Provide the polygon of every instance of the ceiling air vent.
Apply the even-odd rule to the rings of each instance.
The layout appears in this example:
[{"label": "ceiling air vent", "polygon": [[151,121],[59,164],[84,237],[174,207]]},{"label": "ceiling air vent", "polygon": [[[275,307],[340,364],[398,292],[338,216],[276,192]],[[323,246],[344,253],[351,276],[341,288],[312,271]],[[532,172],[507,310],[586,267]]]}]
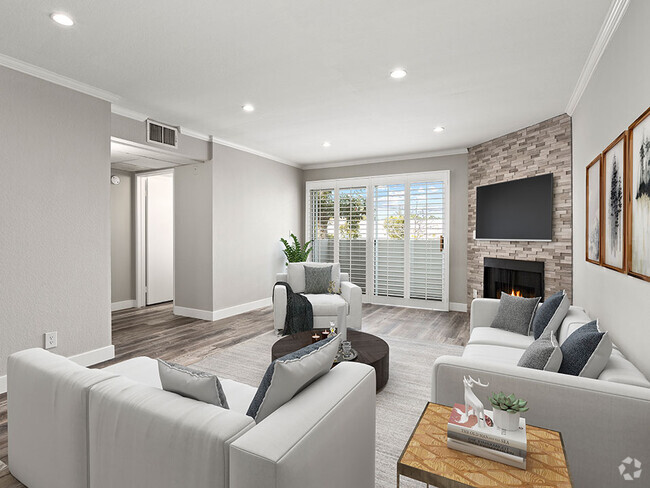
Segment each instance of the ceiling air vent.
[{"label": "ceiling air vent", "polygon": [[156,143],[171,147],[177,148],[178,144],[178,129],[174,127],[162,124],[147,119],[147,141]]}]

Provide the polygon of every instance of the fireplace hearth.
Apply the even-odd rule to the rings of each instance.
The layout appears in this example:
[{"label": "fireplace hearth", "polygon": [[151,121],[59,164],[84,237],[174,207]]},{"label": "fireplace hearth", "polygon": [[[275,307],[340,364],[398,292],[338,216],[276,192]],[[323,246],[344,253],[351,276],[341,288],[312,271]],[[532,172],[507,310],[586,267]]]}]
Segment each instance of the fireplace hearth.
[{"label": "fireplace hearth", "polygon": [[500,298],[502,292],[528,298],[541,297],[544,299],[544,263],[536,261],[528,261],[494,258],[484,258],[484,298]]}]

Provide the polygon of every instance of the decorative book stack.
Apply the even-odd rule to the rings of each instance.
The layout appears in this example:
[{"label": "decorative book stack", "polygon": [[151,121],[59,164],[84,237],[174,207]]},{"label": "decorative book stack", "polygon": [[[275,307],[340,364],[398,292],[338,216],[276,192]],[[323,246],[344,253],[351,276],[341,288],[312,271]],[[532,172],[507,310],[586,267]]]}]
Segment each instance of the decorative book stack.
[{"label": "decorative book stack", "polygon": [[527,441],[526,436],[526,424],[524,418],[520,418],[519,427],[516,431],[507,431],[494,426],[492,411],[484,410],[485,425],[483,426],[471,408],[469,417],[465,412],[465,405],[455,404],[452,410],[448,424],[447,447],[522,469],[526,469]]}]

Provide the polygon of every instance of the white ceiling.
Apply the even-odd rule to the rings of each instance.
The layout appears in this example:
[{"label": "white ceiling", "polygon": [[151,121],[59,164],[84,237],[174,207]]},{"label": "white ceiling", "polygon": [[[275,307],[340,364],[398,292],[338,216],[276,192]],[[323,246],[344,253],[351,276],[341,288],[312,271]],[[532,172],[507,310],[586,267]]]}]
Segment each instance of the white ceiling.
[{"label": "white ceiling", "polygon": [[[266,2],[251,0],[134,1],[40,0],[4,0],[0,26],[0,53],[112,93],[118,96],[117,104],[169,124],[181,126],[297,164],[307,165],[465,148],[564,112],[591,48],[608,11],[610,0],[277,0]],[[77,21],[73,28],[62,28],[48,19],[52,11],[65,11]],[[399,82],[388,75],[397,65],[405,68],[409,75]],[[241,111],[243,103],[253,103],[257,109],[251,114]],[[447,128],[439,135],[431,131],[437,124]],[[331,141],[332,147],[322,148],[324,140]]]}]

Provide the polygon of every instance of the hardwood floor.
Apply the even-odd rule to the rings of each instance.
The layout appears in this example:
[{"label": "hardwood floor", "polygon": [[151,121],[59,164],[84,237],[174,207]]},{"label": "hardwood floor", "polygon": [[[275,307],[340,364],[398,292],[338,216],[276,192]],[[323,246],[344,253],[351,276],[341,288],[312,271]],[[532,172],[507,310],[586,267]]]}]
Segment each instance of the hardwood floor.
[{"label": "hardwood floor", "polygon": [[[273,328],[272,308],[268,307],[214,322],[210,322],[173,315],[171,303],[143,308],[112,312],[112,339],[116,354],[115,359],[95,366],[99,368],[137,356],[148,356],[177,362],[186,365],[197,362],[215,350],[244,341]],[[373,334],[406,338],[421,341],[465,345],[469,337],[469,317],[468,313],[430,311],[417,309],[363,304],[363,330]],[[7,423],[6,394],[2,394],[0,400],[0,488],[24,487],[9,472],[4,464],[7,460]]]}]

